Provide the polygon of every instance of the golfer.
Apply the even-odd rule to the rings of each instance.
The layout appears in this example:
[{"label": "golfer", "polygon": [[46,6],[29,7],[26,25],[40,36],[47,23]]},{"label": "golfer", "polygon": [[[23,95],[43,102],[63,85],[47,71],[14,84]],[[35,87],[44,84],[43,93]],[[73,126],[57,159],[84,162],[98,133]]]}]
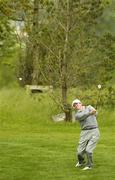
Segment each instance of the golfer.
[{"label": "golfer", "polygon": [[[77,152],[78,164],[77,162],[76,167],[82,167],[84,165],[86,166],[82,169],[84,170],[88,170],[92,168],[93,166],[93,158],[92,160],[93,151],[95,148],[98,142],[100,135],[99,129],[98,128],[98,124],[96,118],[97,113],[95,108],[94,108],[90,105],[86,106],[82,105],[81,101],[79,99],[75,99],[72,103],[72,106],[76,112],[75,113],[75,119],[79,121],[81,128],[80,138],[78,147]],[[87,160],[86,164],[85,162],[85,155],[87,159]]]}]

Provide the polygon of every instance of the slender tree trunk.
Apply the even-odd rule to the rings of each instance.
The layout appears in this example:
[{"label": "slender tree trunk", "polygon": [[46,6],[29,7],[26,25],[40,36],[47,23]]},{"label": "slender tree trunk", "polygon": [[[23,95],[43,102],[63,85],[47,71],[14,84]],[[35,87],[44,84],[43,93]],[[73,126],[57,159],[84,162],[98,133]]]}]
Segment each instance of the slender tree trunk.
[{"label": "slender tree trunk", "polygon": [[69,32],[69,19],[68,17],[69,13],[68,15],[69,11],[69,0],[67,0],[67,20],[66,24],[65,37],[65,41],[63,53],[63,56],[61,64],[62,75],[62,79],[61,83],[62,81],[61,87],[62,85],[62,102],[63,104],[67,104],[67,58],[68,46],[68,42],[69,38],[68,40]]},{"label": "slender tree trunk", "polygon": [[67,72],[68,56],[69,40],[69,25],[70,21],[69,16],[69,0],[65,0],[67,1],[67,10],[66,8],[67,15],[65,33],[65,41],[63,53],[63,57],[61,65],[62,73],[62,79],[61,83],[62,81],[61,87],[62,85],[62,102],[64,109],[64,110],[66,117],[66,121],[71,120],[71,109],[69,105],[67,103],[67,93],[68,89],[67,84]]},{"label": "slender tree trunk", "polygon": [[39,74],[39,51],[38,40],[39,24],[39,0],[34,0],[34,4],[33,17],[33,21],[32,36],[32,40],[33,44],[32,42],[33,47],[32,50],[33,50],[32,54],[33,52],[33,58],[32,56],[33,60],[32,58],[33,66],[32,80],[32,84],[38,84]]}]

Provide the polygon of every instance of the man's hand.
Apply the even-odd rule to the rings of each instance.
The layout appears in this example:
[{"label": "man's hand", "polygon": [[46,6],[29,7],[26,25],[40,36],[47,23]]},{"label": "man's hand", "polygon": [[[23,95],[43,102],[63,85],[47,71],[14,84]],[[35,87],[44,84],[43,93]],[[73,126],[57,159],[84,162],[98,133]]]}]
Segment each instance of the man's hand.
[{"label": "man's hand", "polygon": [[91,110],[90,114],[92,115],[96,114],[96,110],[94,109],[92,110]]}]

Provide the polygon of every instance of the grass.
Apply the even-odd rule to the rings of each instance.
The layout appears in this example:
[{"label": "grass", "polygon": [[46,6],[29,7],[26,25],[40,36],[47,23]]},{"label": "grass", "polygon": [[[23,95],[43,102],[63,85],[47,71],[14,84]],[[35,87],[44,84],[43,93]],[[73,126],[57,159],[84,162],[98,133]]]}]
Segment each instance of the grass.
[{"label": "grass", "polygon": [[77,123],[67,123],[63,122],[59,123],[54,123],[51,119],[51,115],[57,113],[57,109],[52,101],[47,94],[41,94],[36,97],[32,97],[26,94],[24,90],[19,89],[15,90],[4,90],[6,89],[0,91],[0,156],[0,180],[55,180],[59,179],[64,180],[75,180],[73,179],[82,180],[100,180],[102,179],[107,180],[111,180],[115,179],[115,174],[114,170],[115,164],[115,139],[115,112],[111,110],[99,110],[99,116],[98,120],[100,128],[101,134],[101,138],[99,143],[94,153],[94,168],[90,171],[84,172],[80,169],[75,168],[76,158],[76,146],[78,142],[79,138],[80,128]]}]

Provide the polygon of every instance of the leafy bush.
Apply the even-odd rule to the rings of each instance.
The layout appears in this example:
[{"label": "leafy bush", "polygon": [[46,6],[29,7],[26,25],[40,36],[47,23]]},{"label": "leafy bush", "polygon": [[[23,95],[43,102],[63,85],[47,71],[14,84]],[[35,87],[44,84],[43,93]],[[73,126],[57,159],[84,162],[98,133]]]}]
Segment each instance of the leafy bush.
[{"label": "leafy bush", "polygon": [[70,99],[71,101],[76,98],[80,99],[84,104],[90,104],[97,108],[98,107],[102,107],[107,108],[105,107],[114,108],[115,106],[115,87],[109,86],[110,87],[105,87],[99,90],[98,88],[92,87],[92,88],[87,90],[85,89],[80,89],[78,88],[77,90],[73,89],[71,89],[69,93],[70,97]]}]

